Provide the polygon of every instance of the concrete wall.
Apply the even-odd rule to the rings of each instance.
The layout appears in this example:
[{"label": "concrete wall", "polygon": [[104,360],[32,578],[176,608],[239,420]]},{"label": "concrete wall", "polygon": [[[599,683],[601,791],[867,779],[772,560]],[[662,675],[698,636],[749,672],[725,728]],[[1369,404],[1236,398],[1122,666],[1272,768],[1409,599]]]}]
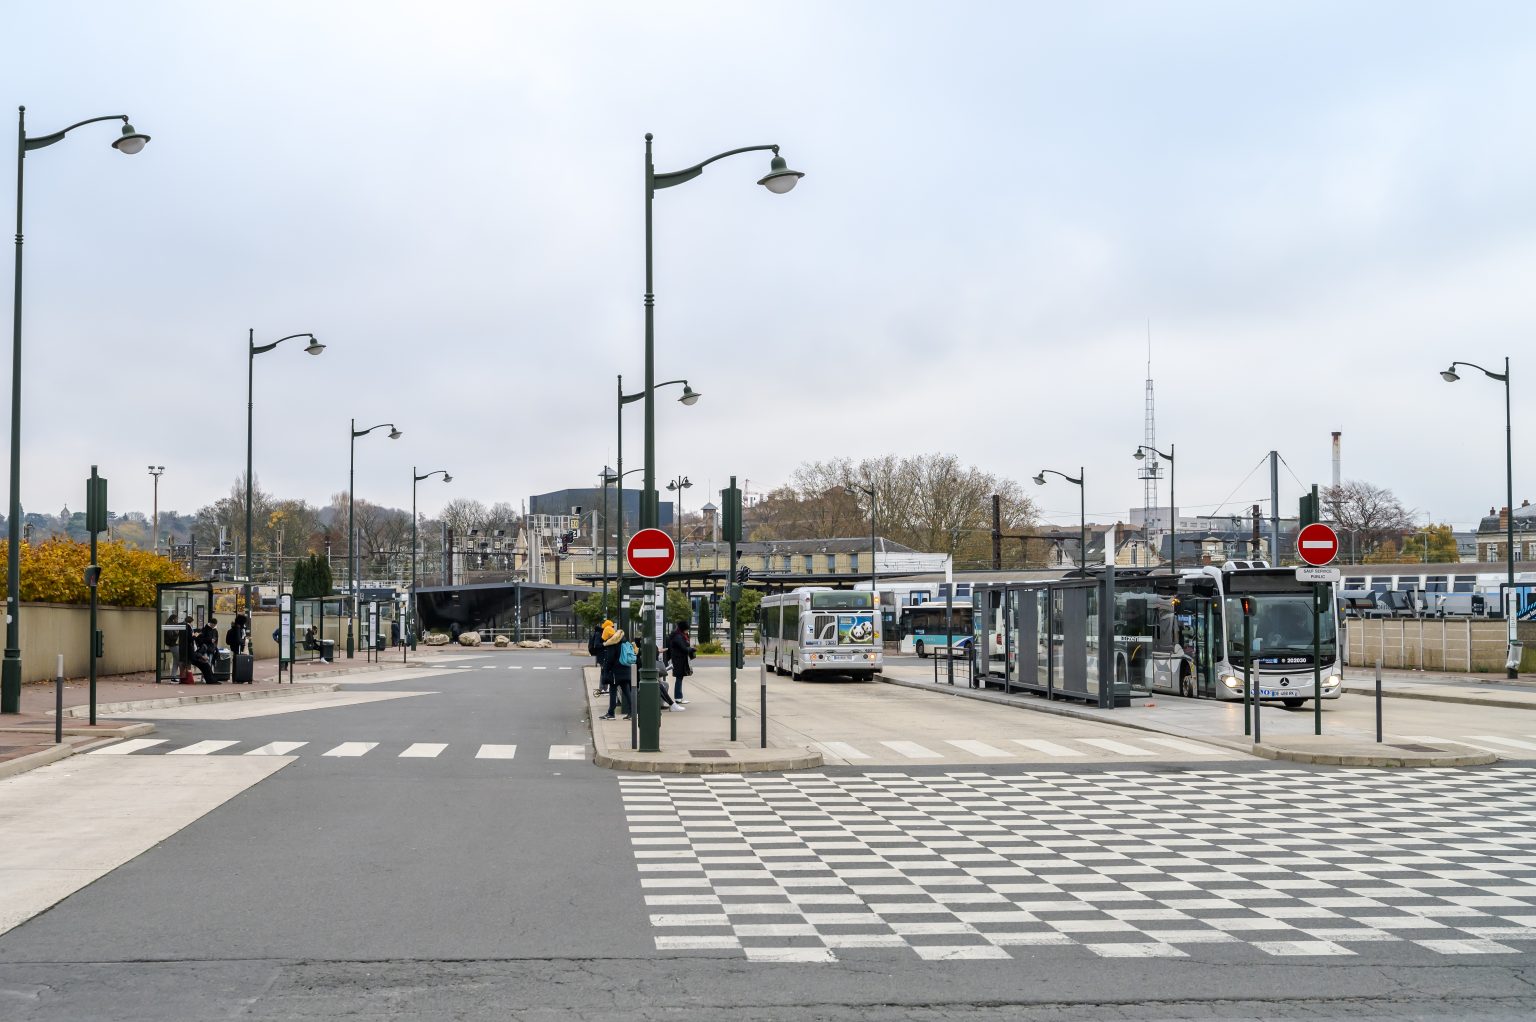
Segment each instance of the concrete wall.
[{"label": "concrete wall", "polygon": [[[1373,668],[1379,656],[1384,667],[1459,672],[1502,672],[1506,662],[1507,626],[1503,620],[1451,619],[1349,619],[1345,621],[1346,665],[1356,668]],[[1536,670],[1536,626],[1521,624],[1519,633],[1526,646],[1522,663],[1522,671]]]}]

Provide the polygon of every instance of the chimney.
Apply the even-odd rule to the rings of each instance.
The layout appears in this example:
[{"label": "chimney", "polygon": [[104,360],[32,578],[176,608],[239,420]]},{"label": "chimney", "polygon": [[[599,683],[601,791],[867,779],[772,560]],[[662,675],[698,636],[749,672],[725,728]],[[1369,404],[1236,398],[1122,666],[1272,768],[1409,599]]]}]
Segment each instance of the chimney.
[{"label": "chimney", "polygon": [[1499,510],[1499,525],[1500,529],[1507,529],[1509,522],[1510,510],[1507,506]]},{"label": "chimney", "polygon": [[1341,484],[1341,431],[1333,431],[1332,436],[1332,486],[1337,489]]}]

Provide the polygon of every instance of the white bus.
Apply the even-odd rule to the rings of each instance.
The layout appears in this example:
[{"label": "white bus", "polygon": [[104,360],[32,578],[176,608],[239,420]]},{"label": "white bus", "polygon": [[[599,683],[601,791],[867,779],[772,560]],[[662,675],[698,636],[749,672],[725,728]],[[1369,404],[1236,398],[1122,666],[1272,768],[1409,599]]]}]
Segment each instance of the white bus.
[{"label": "white bus", "polygon": [[956,601],[947,612],[945,602],[932,602],[901,607],[898,620],[899,639],[899,651],[904,654],[914,654],[920,657],[952,649],[958,653],[968,650],[973,641],[973,611],[970,601]]},{"label": "white bus", "polygon": [[764,664],[779,674],[788,674],[797,680],[810,674],[847,674],[868,680],[883,666],[881,626],[870,593],[820,587],[803,587],[767,596],[761,602],[758,619]]}]

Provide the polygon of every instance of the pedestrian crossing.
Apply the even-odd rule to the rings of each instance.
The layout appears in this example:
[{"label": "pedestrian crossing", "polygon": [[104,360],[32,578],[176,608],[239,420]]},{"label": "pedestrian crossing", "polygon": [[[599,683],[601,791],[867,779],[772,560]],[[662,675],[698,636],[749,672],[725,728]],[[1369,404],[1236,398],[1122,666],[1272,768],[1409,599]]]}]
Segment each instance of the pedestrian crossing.
[{"label": "pedestrian crossing", "polygon": [[1523,759],[1536,758],[1536,734],[1516,737],[1485,735],[1465,735],[1452,738],[1433,736],[1403,736],[1406,740],[1428,745],[1440,746],[1450,752],[1468,748],[1494,753],[1506,759]]},{"label": "pedestrian crossing", "polygon": [[1133,739],[1113,739],[1093,737],[1059,737],[1053,740],[1026,738],[989,738],[985,741],[974,739],[872,740],[863,742],[829,741],[813,743],[831,763],[853,763],[873,760],[927,762],[967,760],[1010,762],[1041,761],[1098,761],[1128,759],[1166,759],[1172,754],[1193,758],[1234,758],[1239,752],[1183,739],[1137,733]]},{"label": "pedestrian crossing", "polygon": [[[486,665],[477,665],[479,670],[505,670],[520,671],[524,670],[539,671],[569,671],[582,669],[574,666],[522,665],[510,665],[488,664]],[[478,668],[476,664],[456,664],[445,664],[440,666],[457,670],[473,670]]]},{"label": "pedestrian crossing", "polygon": [[[456,759],[468,750],[474,750],[471,758],[485,760],[514,760],[520,747],[514,744],[462,744],[454,747],[447,743],[385,743],[369,741],[348,741],[335,744],[300,741],[275,741],[263,743],[234,740],[202,740],[179,746],[164,738],[135,738],[93,750],[87,755],[124,756],[142,754],[148,755],[205,756],[217,755],[280,756],[311,754],[325,758],[354,759],[363,757],[409,759]],[[589,746],[582,744],[553,744],[548,747],[546,759],[550,761],[583,761],[590,758]]]}]

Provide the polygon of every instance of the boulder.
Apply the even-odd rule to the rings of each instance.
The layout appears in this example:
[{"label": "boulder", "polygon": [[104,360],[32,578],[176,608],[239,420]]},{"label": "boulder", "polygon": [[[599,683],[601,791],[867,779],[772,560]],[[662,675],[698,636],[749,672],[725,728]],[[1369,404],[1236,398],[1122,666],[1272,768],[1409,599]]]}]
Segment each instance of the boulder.
[{"label": "boulder", "polygon": [[437,632],[430,632],[425,634],[422,640],[423,643],[430,646],[441,646],[449,644],[451,640],[448,634]]},{"label": "boulder", "polygon": [[511,641],[506,635],[497,635],[494,640],[494,646],[498,648],[505,648],[511,645]]},{"label": "boulder", "polygon": [[475,647],[481,645],[482,640],[478,631],[468,631],[461,633],[458,640],[461,646],[470,647]]}]

